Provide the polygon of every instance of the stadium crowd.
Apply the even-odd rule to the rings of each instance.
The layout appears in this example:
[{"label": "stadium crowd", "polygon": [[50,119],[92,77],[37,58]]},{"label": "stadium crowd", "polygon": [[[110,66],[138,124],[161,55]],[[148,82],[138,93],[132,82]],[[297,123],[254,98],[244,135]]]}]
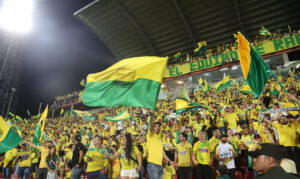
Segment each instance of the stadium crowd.
[{"label": "stadium crowd", "polygon": [[[288,91],[288,95],[283,91],[275,79],[270,78],[262,95],[255,99],[252,94],[245,94],[239,91],[237,84],[221,91],[216,91],[212,89],[205,93],[200,90],[195,90],[189,94],[190,100],[201,104],[207,108],[194,110],[176,115],[176,101],[169,99],[158,101],[155,110],[136,107],[127,107],[109,108],[96,114],[97,119],[90,121],[84,121],[79,116],[48,118],[45,124],[43,143],[40,147],[31,143],[38,120],[29,120],[25,123],[19,123],[15,124],[22,130],[21,134],[24,142],[17,147],[10,150],[0,156],[0,163],[3,178],[11,178],[11,176],[22,178],[72,178],[76,179],[85,176],[89,179],[96,178],[118,178],[127,179],[148,178],[152,179],[197,178],[252,178],[263,175],[270,175],[269,171],[277,172],[279,176],[294,177],[300,172],[300,157],[299,153],[300,143],[300,118],[299,111],[281,111],[276,109],[300,106],[299,97],[300,87],[299,70],[291,75],[281,76],[283,84]],[[106,121],[103,116],[115,116],[124,108],[134,117],[121,121]]]}]

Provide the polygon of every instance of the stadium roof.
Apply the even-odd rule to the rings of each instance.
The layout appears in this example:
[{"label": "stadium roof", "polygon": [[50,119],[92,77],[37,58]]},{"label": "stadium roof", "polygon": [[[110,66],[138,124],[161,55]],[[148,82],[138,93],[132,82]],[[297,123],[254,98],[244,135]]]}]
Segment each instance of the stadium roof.
[{"label": "stadium roof", "polygon": [[239,31],[243,32],[246,36],[252,38],[259,33],[260,26],[264,26],[269,30],[282,29],[282,31],[288,31],[287,25],[291,25],[292,29],[299,28],[300,22],[300,5],[299,0],[195,0],[97,0],[84,7],[74,14],[79,19],[97,35],[108,47],[117,59],[121,59],[136,56],[143,56],[150,55],[165,56],[172,55],[178,52],[189,52],[193,51],[197,44],[197,42],[206,41],[209,48],[224,43],[234,41],[233,33]]}]

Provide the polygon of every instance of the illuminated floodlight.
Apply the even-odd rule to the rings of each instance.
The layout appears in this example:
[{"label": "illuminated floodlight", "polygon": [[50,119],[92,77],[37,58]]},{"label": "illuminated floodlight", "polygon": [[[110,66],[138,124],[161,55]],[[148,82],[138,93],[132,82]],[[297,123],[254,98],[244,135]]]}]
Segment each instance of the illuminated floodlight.
[{"label": "illuminated floodlight", "polygon": [[236,66],[232,66],[231,70],[237,70],[239,66],[237,64]]},{"label": "illuminated floodlight", "polygon": [[182,81],[177,81],[177,84],[181,85],[185,83]]},{"label": "illuminated floodlight", "polygon": [[32,18],[33,0],[2,0],[2,3],[0,7],[0,24],[1,28],[2,28],[9,31],[17,33],[27,33],[31,30],[32,24]]}]

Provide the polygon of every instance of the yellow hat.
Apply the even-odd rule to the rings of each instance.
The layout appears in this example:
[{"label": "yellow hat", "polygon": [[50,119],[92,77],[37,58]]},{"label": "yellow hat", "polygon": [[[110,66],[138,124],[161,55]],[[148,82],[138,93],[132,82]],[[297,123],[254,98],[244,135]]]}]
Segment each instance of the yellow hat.
[{"label": "yellow hat", "polygon": [[103,140],[103,144],[107,145],[109,143],[105,140]]}]

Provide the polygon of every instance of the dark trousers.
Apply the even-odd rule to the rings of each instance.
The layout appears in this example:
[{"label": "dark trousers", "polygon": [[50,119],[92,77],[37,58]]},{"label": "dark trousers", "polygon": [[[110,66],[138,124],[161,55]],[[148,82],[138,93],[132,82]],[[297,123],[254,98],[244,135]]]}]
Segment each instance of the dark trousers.
[{"label": "dark trousers", "polygon": [[177,172],[177,178],[180,179],[187,179],[191,178],[191,167],[180,167],[179,165]]},{"label": "dark trousers", "polygon": [[196,179],[211,179],[213,174],[213,169],[208,165],[206,165],[198,164],[195,169]]},{"label": "dark trousers", "polygon": [[37,179],[46,179],[47,177],[48,169],[46,168],[39,168],[37,172]]},{"label": "dark trousers", "polygon": [[228,174],[231,179],[235,179],[235,173],[236,169],[232,168],[234,169],[228,169]]}]

